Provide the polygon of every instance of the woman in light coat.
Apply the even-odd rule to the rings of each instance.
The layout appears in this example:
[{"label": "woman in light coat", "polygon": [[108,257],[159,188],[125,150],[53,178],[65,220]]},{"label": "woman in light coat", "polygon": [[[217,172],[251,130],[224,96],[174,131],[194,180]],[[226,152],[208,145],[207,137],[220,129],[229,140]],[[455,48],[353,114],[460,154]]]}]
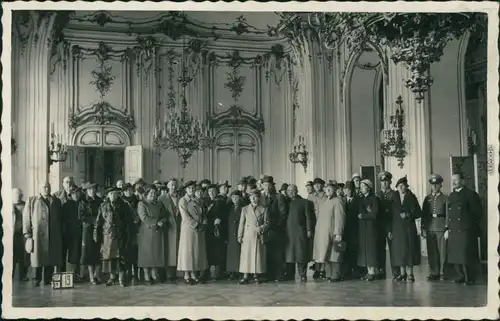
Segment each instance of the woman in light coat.
[{"label": "woman in light coat", "polygon": [[[141,221],[139,228],[138,239],[138,266],[143,268],[145,280],[145,284],[151,284],[159,281],[158,269],[165,266],[164,234],[166,230],[167,214],[163,204],[157,201],[159,192],[155,185],[151,185],[146,188],[145,196],[143,200],[138,203],[138,215]],[[150,272],[152,279],[150,279]]]},{"label": "woman in light coat", "polygon": [[341,242],[345,223],[345,213],[343,204],[341,198],[337,197],[335,193],[336,186],[332,183],[326,184],[326,198],[318,204],[318,211],[317,220],[314,237],[314,247],[313,258],[316,264],[325,264],[326,276],[330,282],[340,281],[340,270],[339,263],[342,262],[342,253],[335,251],[334,242]]},{"label": "woman in light coat", "polygon": [[266,273],[266,245],[269,226],[269,215],[266,207],[259,205],[260,201],[260,193],[257,189],[249,192],[250,201],[250,205],[245,206],[242,210],[238,231],[238,241],[241,245],[240,264],[239,269],[240,273],[243,273],[243,277],[239,283],[244,284],[248,283],[249,274],[253,274],[255,283],[259,283],[258,274]]},{"label": "woman in light coat", "polygon": [[192,285],[200,282],[199,273],[207,269],[208,265],[206,250],[205,229],[207,222],[204,211],[202,200],[194,196],[196,181],[188,181],[184,186],[186,195],[179,200],[179,211],[182,217],[181,224],[179,246],[178,260],[177,267],[178,271],[184,272],[184,279],[187,284]]}]

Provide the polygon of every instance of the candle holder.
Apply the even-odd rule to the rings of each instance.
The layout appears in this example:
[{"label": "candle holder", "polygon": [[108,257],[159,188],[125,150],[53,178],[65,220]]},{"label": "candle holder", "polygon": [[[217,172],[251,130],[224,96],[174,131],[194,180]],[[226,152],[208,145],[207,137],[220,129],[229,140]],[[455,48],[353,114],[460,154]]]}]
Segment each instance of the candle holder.
[{"label": "candle holder", "polygon": [[403,101],[401,95],[397,99],[396,103],[398,106],[394,115],[390,116],[389,123],[393,128],[383,130],[382,134],[380,147],[381,153],[384,157],[393,157],[397,159],[399,168],[404,168],[404,159],[408,153],[406,147],[406,141],[403,135],[405,122],[404,117],[404,111],[402,107]]},{"label": "candle holder", "polygon": [[296,164],[300,164],[304,167],[304,171],[307,171],[308,155],[307,147],[306,146],[304,137],[299,135],[295,142],[294,143],[293,148],[293,152],[289,154],[289,158],[292,163]]},{"label": "candle holder", "polygon": [[469,155],[473,155],[476,154],[478,146],[477,143],[476,138],[476,134],[474,130],[468,125],[467,126],[467,144]]},{"label": "candle holder", "polygon": [[68,154],[66,145],[62,144],[60,140],[60,136],[59,139],[52,131],[51,136],[51,140],[49,146],[48,154],[49,158],[48,162],[50,167],[53,163],[61,162],[65,162]]}]

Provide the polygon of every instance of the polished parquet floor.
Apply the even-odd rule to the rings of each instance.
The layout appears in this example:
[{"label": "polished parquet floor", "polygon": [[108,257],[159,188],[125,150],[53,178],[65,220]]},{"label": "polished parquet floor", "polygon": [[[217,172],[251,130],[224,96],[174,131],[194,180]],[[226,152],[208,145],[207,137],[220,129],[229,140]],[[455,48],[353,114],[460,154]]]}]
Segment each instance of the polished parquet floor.
[{"label": "polished parquet floor", "polygon": [[54,290],[48,285],[32,288],[31,282],[21,283],[15,282],[13,286],[13,307],[77,307],[100,306],[275,306],[350,306],[451,307],[478,307],[485,306],[487,301],[487,287],[484,281],[472,286],[458,285],[448,281],[429,282],[425,281],[427,270],[426,263],[415,269],[416,283],[394,283],[391,279],[369,282],[358,280],[346,281],[332,284],[324,281],[315,281],[310,277],[307,283],[293,282],[239,285],[232,281],[221,281],[193,286],[185,285],[181,280],[177,284],[141,285],[122,288],[117,285],[109,287],[103,285],[77,284],[74,289]]}]

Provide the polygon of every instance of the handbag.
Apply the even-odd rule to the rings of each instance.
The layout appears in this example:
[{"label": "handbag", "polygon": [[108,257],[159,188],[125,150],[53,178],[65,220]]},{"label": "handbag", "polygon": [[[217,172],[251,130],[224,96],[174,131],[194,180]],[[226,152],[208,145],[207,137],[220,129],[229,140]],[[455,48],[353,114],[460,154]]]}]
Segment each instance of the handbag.
[{"label": "handbag", "polygon": [[345,252],[346,248],[346,242],[344,241],[334,241],[333,246],[334,244],[334,250],[337,252]]}]

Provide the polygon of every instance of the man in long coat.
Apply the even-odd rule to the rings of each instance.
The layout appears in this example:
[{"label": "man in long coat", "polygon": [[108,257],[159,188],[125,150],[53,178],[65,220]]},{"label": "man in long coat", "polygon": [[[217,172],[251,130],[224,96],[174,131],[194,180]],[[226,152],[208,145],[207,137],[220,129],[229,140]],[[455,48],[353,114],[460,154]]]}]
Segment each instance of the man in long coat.
[{"label": "man in long coat", "polygon": [[[388,238],[389,225],[391,221],[393,205],[393,201],[397,192],[391,188],[392,178],[393,177],[391,173],[387,171],[383,171],[378,174],[378,176],[380,183],[380,190],[375,194],[379,199],[379,216],[377,217],[378,229],[379,229],[377,245],[378,249],[378,260],[379,278],[386,278],[386,273],[385,269],[386,265],[386,255],[387,257],[386,243],[389,249],[390,259],[392,256],[392,240]],[[391,268],[393,279],[398,278],[400,271],[399,267],[393,265],[391,260]]]},{"label": "man in long coat", "polygon": [[167,217],[168,219],[165,232],[167,256],[166,257],[166,277],[171,282],[175,282],[177,278],[176,272],[179,244],[180,231],[181,217],[179,211],[179,201],[180,197],[178,194],[178,183],[176,179],[172,179],[167,183],[168,193],[160,196],[158,200],[163,203],[168,213]]},{"label": "man in long coat", "polygon": [[446,211],[447,195],[441,192],[442,184],[443,180],[441,176],[436,174],[432,174],[429,179],[431,186],[431,193],[425,197],[422,206],[421,233],[426,238],[429,269],[429,273],[427,280],[431,281],[440,279],[445,281],[446,277],[444,271],[446,259],[446,241],[444,237],[446,221]]},{"label": "man in long coat", "polygon": [[292,184],[288,186],[287,192],[290,198],[288,209],[288,214],[286,224],[286,241],[285,253],[286,263],[289,265],[293,265],[297,264],[298,271],[302,282],[306,282],[307,265],[309,261],[309,241],[311,238],[313,229],[311,208],[307,200],[298,195],[298,190],[296,185]]},{"label": "man in long coat", "polygon": [[276,283],[284,280],[285,256],[286,225],[286,218],[287,214],[286,205],[286,201],[276,193],[272,193],[272,188],[274,181],[272,176],[264,176],[262,186],[263,190],[260,197],[260,205],[265,207],[268,211],[270,222],[269,242],[267,246],[267,273],[270,280],[275,280]]},{"label": "man in long coat", "polygon": [[[314,210],[312,221],[313,226],[315,226],[317,221],[317,217],[320,203],[324,202],[327,198],[326,194],[324,190],[325,182],[322,178],[316,178],[312,181],[314,190],[313,194],[309,195],[308,198],[313,204]],[[315,264],[315,271],[313,276],[314,280],[322,277],[325,277],[325,272],[324,267],[320,264]],[[311,243],[313,242],[314,238],[315,237],[311,237]],[[311,252],[313,246],[311,245]]]},{"label": "man in long coat", "polygon": [[482,213],[482,209],[481,200],[478,193],[464,186],[464,177],[462,173],[455,173],[452,177],[453,192],[451,192],[448,198],[448,204],[447,221],[445,236],[448,241],[448,264],[454,264],[458,276],[455,280],[456,283],[465,283],[467,286],[473,284],[475,280],[474,274],[475,268],[479,262],[478,243],[479,229]]},{"label": "man in long coat", "polygon": [[12,277],[14,278],[16,264],[18,264],[19,272],[18,276],[18,280],[23,281],[28,281],[27,275],[29,264],[29,256],[25,250],[25,245],[23,233],[23,212],[26,204],[23,199],[23,195],[21,189],[17,188],[13,188],[13,220],[14,224],[13,243],[13,261]]},{"label": "man in long coat", "polygon": [[[74,178],[70,176],[63,177],[62,185],[63,189],[59,191],[54,193],[54,196],[59,199],[62,207],[62,211],[63,219],[65,218],[66,214],[65,204],[71,199],[71,190],[75,185]],[[66,272],[67,259],[69,250],[68,246],[69,242],[66,241],[71,237],[71,233],[66,231],[63,225],[63,246],[62,251],[63,260],[60,268],[61,272]]]},{"label": "man in long coat", "polygon": [[45,284],[50,284],[52,272],[62,265],[62,234],[63,226],[60,200],[50,194],[51,188],[49,182],[41,185],[40,196],[31,197],[24,209],[23,216],[23,234],[28,244],[27,248],[31,250],[30,252],[31,265],[35,270],[35,276],[33,282],[33,286],[39,286],[42,279],[42,268],[43,270],[43,280]]}]

